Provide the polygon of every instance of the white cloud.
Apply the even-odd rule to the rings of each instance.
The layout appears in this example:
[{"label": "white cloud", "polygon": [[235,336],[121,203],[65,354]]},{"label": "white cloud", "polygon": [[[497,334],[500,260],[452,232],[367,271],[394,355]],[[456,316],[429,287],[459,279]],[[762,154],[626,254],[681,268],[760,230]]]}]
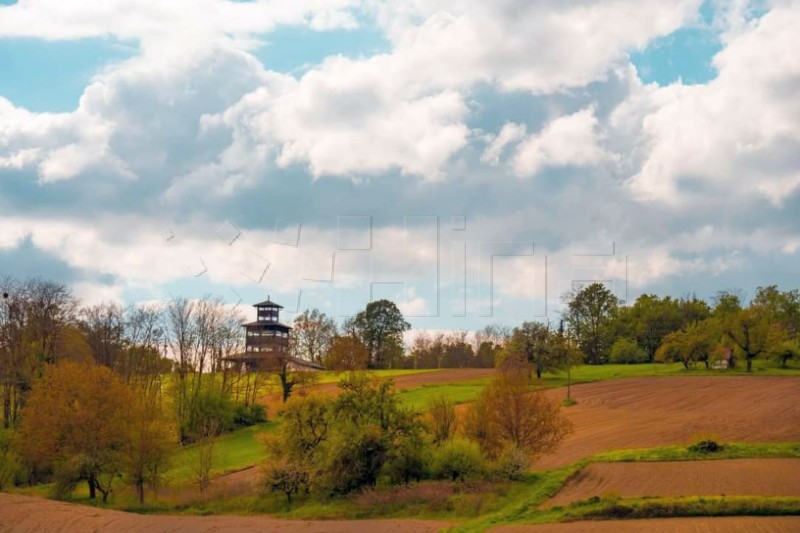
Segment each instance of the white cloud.
[{"label": "white cloud", "polygon": [[138,39],[145,48],[158,47],[162,53],[218,43],[222,41],[236,43],[247,46],[255,35],[269,31],[280,25],[306,25],[314,29],[352,28],[358,25],[351,9],[359,4],[357,0],[294,0],[290,2],[259,0],[248,2],[237,2],[225,0],[168,0],[157,2],[146,0],[116,0],[63,2],[59,0],[21,0],[14,5],[0,7],[0,37],[32,37],[53,40],[112,36],[119,39]]},{"label": "white cloud", "polygon": [[526,132],[526,127],[524,124],[506,123],[497,135],[488,137],[488,145],[483,153],[481,157],[481,161],[494,165],[498,164],[503,151],[509,145],[523,138]]},{"label": "white cloud", "polygon": [[513,170],[519,176],[529,176],[534,175],[545,167],[582,166],[595,164],[614,157],[599,146],[597,131],[598,121],[594,114],[594,109],[590,107],[569,115],[557,118],[545,126],[541,132],[530,136],[518,146],[513,159]]},{"label": "white cloud", "polygon": [[800,3],[795,3],[770,11],[758,21],[737,32],[713,61],[720,75],[706,85],[685,86],[677,84],[662,88],[645,87],[618,111],[619,116],[630,116],[634,109],[638,110],[644,156],[641,168],[629,181],[630,190],[640,199],[661,201],[677,205],[688,200],[706,201],[710,197],[748,197],[754,194],[762,195],[776,205],[797,189],[800,146],[800,56],[794,52],[800,47],[800,37],[796,30],[800,22]]}]

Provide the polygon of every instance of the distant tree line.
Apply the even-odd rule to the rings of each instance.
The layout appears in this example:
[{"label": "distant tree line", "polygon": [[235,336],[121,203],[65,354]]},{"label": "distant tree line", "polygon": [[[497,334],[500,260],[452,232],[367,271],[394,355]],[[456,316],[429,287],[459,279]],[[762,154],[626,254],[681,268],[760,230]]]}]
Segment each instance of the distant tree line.
[{"label": "distant tree line", "polygon": [[782,367],[800,354],[800,290],[781,291],[775,286],[759,287],[751,301],[745,305],[740,295],[732,291],[720,291],[710,304],[693,296],[676,299],[669,296],[641,295],[631,306],[624,306],[603,284],[595,283],[567,296],[565,319],[569,331],[589,364],[624,363],[680,362],[688,369],[698,364],[734,366],[742,360],[749,372],[755,358],[770,358]]}]

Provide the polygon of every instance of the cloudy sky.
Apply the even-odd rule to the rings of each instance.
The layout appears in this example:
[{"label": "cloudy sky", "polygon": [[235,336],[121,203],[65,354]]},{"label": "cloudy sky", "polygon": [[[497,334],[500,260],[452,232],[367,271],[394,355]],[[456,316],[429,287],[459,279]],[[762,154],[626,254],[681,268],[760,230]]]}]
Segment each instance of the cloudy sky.
[{"label": "cloudy sky", "polygon": [[0,275],[41,276],[68,283],[83,300],[134,302],[211,293],[244,305],[271,295],[291,311],[316,306],[337,317],[349,315],[371,299],[392,297],[419,328],[472,328],[496,321],[512,324],[531,318],[557,318],[561,294],[586,281],[600,280],[629,302],[643,292],[711,297],[720,289],[740,288],[746,296],[765,283],[797,288],[800,253],[800,1],[784,0],[263,0],[241,1],[205,0],[0,0]]}]

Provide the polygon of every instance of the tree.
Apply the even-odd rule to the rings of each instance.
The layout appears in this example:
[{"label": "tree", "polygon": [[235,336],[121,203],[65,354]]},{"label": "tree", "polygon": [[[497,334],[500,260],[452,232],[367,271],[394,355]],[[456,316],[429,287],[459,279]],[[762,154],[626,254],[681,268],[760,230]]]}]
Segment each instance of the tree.
[{"label": "tree", "polygon": [[337,335],[332,340],[331,345],[324,360],[324,364],[328,369],[340,371],[349,370],[349,371],[366,369],[369,361],[369,353],[366,347],[360,339],[353,335]]},{"label": "tree", "polygon": [[11,278],[5,278],[0,281],[2,296],[0,303],[0,377],[3,388],[3,423],[6,428],[16,425],[19,421],[19,415],[33,381],[40,376],[45,365],[70,356],[80,359],[89,351],[76,326],[77,301],[67,287],[61,284],[34,278],[22,281]]},{"label": "tree", "polygon": [[518,372],[503,372],[481,391],[476,401],[469,405],[466,421],[466,434],[480,444],[482,449],[490,456],[497,457],[507,446],[513,446],[525,451],[532,459],[545,453],[553,451],[571,430],[571,423],[560,413],[558,404],[547,398],[541,390],[530,390],[526,376]]},{"label": "tree", "polygon": [[507,357],[514,357],[521,358],[535,369],[537,379],[541,379],[542,372],[551,372],[561,368],[564,362],[559,356],[559,352],[555,348],[554,336],[547,325],[537,322],[524,322],[521,326],[514,329],[504,349]]},{"label": "tree", "polygon": [[82,310],[81,328],[90,347],[93,357],[96,362],[114,370],[119,367],[124,349],[124,323],[123,309],[115,303],[102,303]]},{"label": "tree", "polygon": [[100,491],[105,502],[112,489],[113,480],[120,476],[122,468],[121,450],[128,444],[130,406],[135,403],[134,394],[110,369],[92,364],[63,361],[46,369],[42,378],[35,382],[23,412],[19,435],[20,453],[34,470],[53,469],[65,490],[69,490],[79,479],[87,481],[91,499]]},{"label": "tree", "polygon": [[277,458],[269,459],[262,467],[263,482],[265,486],[271,490],[284,492],[287,499],[287,503],[291,504],[292,500],[292,494],[297,493],[303,488],[307,487],[310,481],[308,472],[300,462],[283,456]]},{"label": "tree", "polygon": [[736,314],[742,310],[742,299],[740,295],[740,291],[734,290],[722,290],[724,291],[719,291],[713,300],[714,302],[713,316],[722,319]]},{"label": "tree", "polygon": [[395,304],[388,300],[377,300],[368,304],[365,310],[358,313],[354,319],[352,325],[359,337],[365,345],[370,355],[370,367],[375,368],[382,368],[391,367],[399,349],[401,356],[402,352],[403,333],[410,329],[410,325],[404,318],[402,314]]},{"label": "tree", "polygon": [[758,287],[755,296],[750,306],[763,310],[769,316],[771,320],[780,323],[784,328],[791,339],[799,339],[800,335],[800,290],[794,290],[782,292],[778,290],[776,286]]},{"label": "tree", "polygon": [[651,363],[654,359],[656,350],[665,336],[671,332],[679,329],[682,324],[682,316],[679,302],[669,297],[661,298],[655,295],[644,294],[640,296],[629,310],[628,317],[631,322],[630,334],[638,346],[645,351],[645,359]]},{"label": "tree", "polygon": [[336,322],[318,309],[304,311],[294,319],[292,332],[295,338],[295,350],[301,358],[321,364],[331,345],[333,339],[336,334]]},{"label": "tree", "polygon": [[130,407],[127,428],[127,437],[122,450],[122,463],[124,471],[134,486],[140,506],[144,504],[145,498],[145,485],[148,485],[155,491],[160,483],[167,468],[177,440],[172,423],[159,406],[155,407],[147,401],[147,398],[139,397]]},{"label": "tree", "polygon": [[773,353],[789,338],[786,330],[780,323],[772,322],[768,314],[763,309],[752,306],[734,313],[725,316],[722,326],[726,339],[745,357],[747,372],[752,372],[752,361],[761,355]]},{"label": "tree", "polygon": [[774,355],[778,360],[781,367],[785,368],[789,359],[800,357],[800,343],[795,340],[787,340],[777,345],[773,350]]},{"label": "tree", "polygon": [[580,290],[567,295],[568,308],[564,316],[565,321],[569,329],[578,342],[580,347],[586,355],[587,362],[591,364],[600,364],[606,361],[608,351],[613,341],[610,329],[612,317],[619,303],[619,299],[601,283],[593,283]]},{"label": "tree", "polygon": [[697,324],[692,324],[681,330],[667,334],[657,351],[655,360],[661,362],[671,362],[680,361],[686,369],[702,360],[708,366],[709,355],[714,345],[714,328],[708,320]]},{"label": "tree", "polygon": [[648,362],[648,355],[644,349],[633,340],[625,337],[620,337],[613,344],[610,351],[610,363],[631,364]]}]

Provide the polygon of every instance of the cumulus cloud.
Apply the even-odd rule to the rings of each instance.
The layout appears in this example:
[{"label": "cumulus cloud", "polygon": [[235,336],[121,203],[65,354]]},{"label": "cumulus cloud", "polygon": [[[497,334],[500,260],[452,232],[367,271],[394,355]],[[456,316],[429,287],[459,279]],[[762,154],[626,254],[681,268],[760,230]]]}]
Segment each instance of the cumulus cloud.
[{"label": "cumulus cloud", "polygon": [[359,3],[355,0],[295,0],[291,2],[260,0],[249,2],[238,2],[227,0],[171,0],[160,2],[144,0],[106,0],[102,2],[75,2],[67,3],[56,0],[21,0],[13,5],[0,7],[0,37],[31,37],[51,40],[102,37],[139,40],[144,48],[157,47],[163,52],[174,51],[226,41],[244,45],[252,45],[253,36],[272,30],[279,25],[306,25],[315,29],[352,28],[358,25],[352,10]]},{"label": "cumulus cloud", "polygon": [[592,108],[586,108],[570,115],[557,118],[545,126],[542,131],[527,138],[518,146],[513,158],[513,170],[519,176],[529,176],[534,175],[545,167],[578,166],[592,165],[614,157],[599,146],[597,130],[598,121]]},{"label": "cumulus cloud", "polygon": [[740,30],[713,59],[720,75],[707,84],[688,86],[677,84],[661,88],[641,87],[642,94],[623,106],[619,114],[631,114],[630,106],[638,109],[645,154],[640,170],[629,180],[629,188],[637,198],[677,204],[693,199],[702,200],[710,195],[725,198],[760,194],[777,207],[800,186],[800,104],[796,96],[800,90],[800,56],[793,52],[800,44],[796,28],[800,21],[800,4],[794,4],[773,9],[745,29]]},{"label": "cumulus cloud", "polygon": [[[326,252],[336,250],[336,215],[375,215],[373,241],[389,249],[336,254],[336,285],[359,291],[375,280],[408,282],[400,306],[410,314],[436,313],[433,286],[449,282],[445,275],[452,242],[536,241],[537,252],[564,253],[572,239],[610,238],[632,250],[627,265],[633,287],[746,272],[752,255],[786,257],[798,253],[797,218],[786,214],[798,205],[800,117],[796,28],[800,22],[798,2],[774,0],[768,13],[754,20],[751,2],[716,2],[715,22],[724,49],[713,59],[719,77],[702,86],[642,84],[627,54],[696,20],[701,0],[578,0],[569,2],[438,0],[256,2],[203,1],[80,3],[24,0],[0,10],[0,36],[69,39],[106,36],[140,43],[137,56],[97,71],[71,113],[32,113],[0,97],[0,253],[32,245],[83,275],[82,296],[125,297],[127,287],[163,287],[196,276],[218,286],[254,286],[269,262],[267,279],[289,291],[304,287],[305,249],[275,244],[275,231],[292,232],[275,218],[291,217],[303,223],[303,244]],[[389,45],[379,54],[350,57],[332,55],[294,76],[269,71],[249,52],[270,30],[282,25],[346,29],[375,22]],[[528,258],[511,258],[498,282],[496,302],[545,298]],[[409,215],[438,215],[435,242],[404,249]],[[244,230],[233,246],[215,236],[221,220],[230,218]],[[620,277],[627,263],[617,256],[598,275]],[[486,294],[470,295],[470,311],[485,307]],[[453,216],[467,216],[466,228],[445,224]],[[167,242],[161,233],[172,226],[176,237]],[[550,298],[562,288],[551,279]]]}]

